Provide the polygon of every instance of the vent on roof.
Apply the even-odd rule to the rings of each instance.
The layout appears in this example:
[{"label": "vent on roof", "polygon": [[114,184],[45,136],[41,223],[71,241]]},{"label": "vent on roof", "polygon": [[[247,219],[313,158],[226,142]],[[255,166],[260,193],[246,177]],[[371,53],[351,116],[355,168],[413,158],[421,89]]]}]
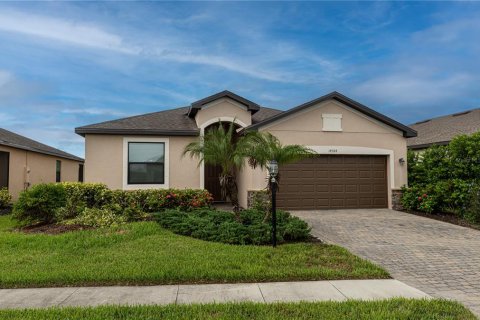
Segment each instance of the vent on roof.
[{"label": "vent on roof", "polygon": [[426,123],[430,121],[431,121],[431,119],[427,119],[427,120],[420,121],[415,123],[415,124],[419,124]]},{"label": "vent on roof", "polygon": [[471,110],[467,111],[461,112],[453,114],[452,113],[452,117],[463,115],[467,114],[471,112]]}]

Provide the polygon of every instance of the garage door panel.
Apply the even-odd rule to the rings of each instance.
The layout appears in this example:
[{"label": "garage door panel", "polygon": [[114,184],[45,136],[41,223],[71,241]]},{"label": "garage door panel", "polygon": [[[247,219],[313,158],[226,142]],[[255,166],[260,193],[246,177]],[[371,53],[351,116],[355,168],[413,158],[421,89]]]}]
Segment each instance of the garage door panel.
[{"label": "garage door panel", "polygon": [[352,208],[364,208],[387,207],[388,203],[387,193],[386,156],[325,155],[307,159],[295,164],[284,166],[280,168],[281,177],[278,198],[278,207],[286,209],[329,209]]}]

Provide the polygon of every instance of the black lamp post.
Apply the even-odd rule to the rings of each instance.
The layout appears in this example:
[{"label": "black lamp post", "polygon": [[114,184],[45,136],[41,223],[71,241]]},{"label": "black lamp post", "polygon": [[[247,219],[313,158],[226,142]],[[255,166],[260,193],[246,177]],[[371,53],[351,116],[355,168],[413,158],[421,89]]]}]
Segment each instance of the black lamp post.
[{"label": "black lamp post", "polygon": [[276,248],[276,241],[277,243],[276,234],[276,223],[277,225],[276,216],[276,198],[277,182],[276,178],[278,174],[278,164],[276,160],[271,160],[269,164],[268,169],[270,177],[270,187],[272,194],[272,246]]}]

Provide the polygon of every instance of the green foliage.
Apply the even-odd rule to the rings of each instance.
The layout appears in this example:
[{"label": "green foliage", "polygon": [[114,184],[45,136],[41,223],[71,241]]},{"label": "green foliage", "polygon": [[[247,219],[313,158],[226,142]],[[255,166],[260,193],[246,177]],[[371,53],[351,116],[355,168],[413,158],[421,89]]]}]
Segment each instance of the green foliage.
[{"label": "green foliage", "polygon": [[85,208],[77,217],[68,221],[67,224],[72,224],[93,227],[104,227],[117,226],[128,222],[128,218],[124,215],[119,214],[115,214],[112,210],[104,208]]},{"label": "green foliage", "polygon": [[408,180],[410,188],[403,188],[402,204],[408,210],[417,210],[430,213],[439,212],[449,212],[454,213],[465,219],[474,220],[475,210],[470,208],[476,202],[472,200],[480,184],[480,132],[469,136],[463,135],[454,138],[449,145],[441,146],[433,146],[420,153],[409,151],[408,156]]},{"label": "green foliage", "polygon": [[469,205],[467,210],[466,211],[465,218],[469,221],[473,223],[480,224],[480,185],[476,185],[472,190],[470,194]]},{"label": "green foliage", "polygon": [[[271,226],[270,221],[264,223],[264,212],[252,209],[240,211],[239,221],[232,213],[223,211],[207,209],[200,209],[187,212],[176,210],[167,210],[161,213],[155,214],[155,219],[164,227],[171,230],[176,233],[204,240],[232,244],[269,244],[271,241]],[[310,229],[306,223],[298,218],[291,216],[288,212],[280,211],[277,214],[277,236],[279,242],[285,242],[309,239],[310,235]]]},{"label": "green foliage", "polygon": [[56,221],[56,213],[58,209],[64,207],[66,204],[66,193],[63,185],[50,183],[51,184],[38,184],[21,193],[13,208],[13,215],[20,224],[29,225],[37,223],[51,223]]},{"label": "green foliage", "polygon": [[[179,208],[183,210],[188,210],[210,206],[213,197],[205,190],[199,190],[187,189],[183,190],[169,189],[136,190],[130,191],[108,189],[105,184],[91,183],[82,183],[67,182],[56,184],[52,183],[37,185],[21,193],[20,197],[14,208],[15,217],[22,224],[31,224],[41,222],[48,223],[68,221],[84,215],[87,209],[101,209],[116,215],[122,215],[126,221],[134,221],[146,219],[146,213],[157,212],[164,209]],[[99,213],[102,211],[87,211],[90,218],[94,212]]]},{"label": "green foliage", "polygon": [[449,300],[435,299],[415,299],[394,298],[376,301],[349,300],[341,302],[332,301],[314,302],[292,302],[262,303],[247,302],[177,305],[173,304],[163,305],[116,306],[116,305],[92,307],[56,307],[40,309],[10,309],[0,310],[0,318],[8,320],[56,320],[60,319],[79,320],[89,319],[94,320],[135,319],[164,320],[181,320],[185,319],[206,320],[224,320],[257,319],[271,320],[276,319],[311,319],[334,320],[381,320],[388,319],[405,320],[409,319],[428,320],[444,320],[451,319],[476,320],[475,315],[460,303]]},{"label": "green foliage", "polygon": [[200,240],[175,234],[152,221],[135,222],[112,227],[89,230],[75,231],[54,235],[25,233],[12,231],[13,225],[9,216],[0,216],[0,288],[136,285],[182,284],[189,283],[229,283],[242,282],[353,279],[377,279],[390,277],[386,271],[366,260],[360,258],[337,246],[311,242],[305,243],[300,242],[281,245],[274,249],[269,246],[241,246]]},{"label": "green foliage", "polygon": [[9,193],[8,189],[6,188],[0,188],[0,209],[4,209],[10,207],[12,201],[12,197]]}]

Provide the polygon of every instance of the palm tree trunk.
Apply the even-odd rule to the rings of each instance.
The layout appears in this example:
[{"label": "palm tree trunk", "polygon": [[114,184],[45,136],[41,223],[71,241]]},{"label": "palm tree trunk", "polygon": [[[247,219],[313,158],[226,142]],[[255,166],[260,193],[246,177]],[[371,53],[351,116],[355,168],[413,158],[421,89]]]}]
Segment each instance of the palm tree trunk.
[{"label": "palm tree trunk", "polygon": [[227,198],[229,199],[232,205],[233,209],[233,211],[237,219],[239,219],[239,212],[240,210],[238,198],[238,188],[235,175],[225,175],[223,174],[219,177],[222,194],[222,197],[226,199]]}]

